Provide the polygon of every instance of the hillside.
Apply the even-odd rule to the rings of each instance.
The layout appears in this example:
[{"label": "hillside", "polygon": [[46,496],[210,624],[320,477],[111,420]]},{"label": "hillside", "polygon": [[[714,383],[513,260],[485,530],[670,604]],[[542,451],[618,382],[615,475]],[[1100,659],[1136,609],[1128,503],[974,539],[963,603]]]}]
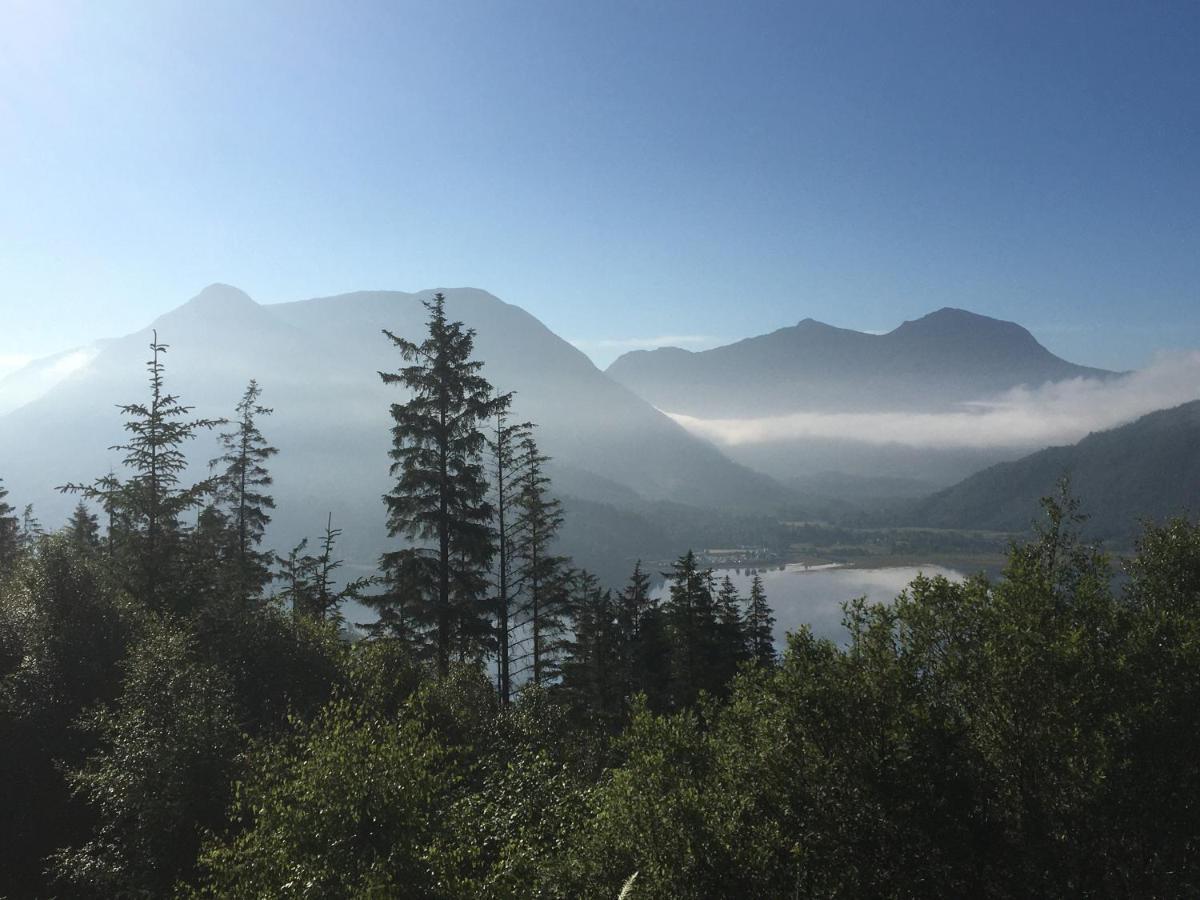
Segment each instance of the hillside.
[{"label": "hillside", "polygon": [[[399,390],[382,385],[377,371],[396,369],[402,361],[379,330],[419,337],[425,328],[422,301],[433,293],[364,292],[275,305],[260,305],[235,287],[215,284],[136,334],[96,344],[74,369],[48,382],[53,363],[33,363],[30,373],[12,375],[22,384],[38,384],[32,400],[0,417],[0,469],[15,498],[34,503],[47,525],[60,524],[74,500],[53,491],[63,481],[91,479],[119,465],[118,455],[105,449],[123,439],[117,404],[141,400],[146,394],[144,364],[153,328],[170,348],[165,358],[168,388],[203,416],[227,416],[251,376],[264,387],[263,402],[276,410],[263,429],[281,452],[272,465],[279,508],[269,540],[281,549],[318,530],[328,510],[345,531],[346,547],[361,565],[370,565],[385,542],[381,496],[388,484],[389,404],[401,398]],[[599,371],[587,357],[526,312],[478,289],[447,289],[447,312],[477,330],[476,353],[497,390],[516,390],[515,415],[538,423],[541,446],[555,459],[556,490],[583,500],[619,506],[664,501],[700,507],[756,511],[774,508],[789,495],[778,483],[733,463]],[[197,476],[214,453],[207,437],[188,449]]]},{"label": "hillside", "polygon": [[1200,514],[1200,401],[1154,412],[1127,425],[1104,432],[1093,433],[1075,445],[1048,448],[1018,460],[992,466],[913,506],[913,523],[936,527],[1019,531],[1027,528],[1038,512],[1038,498],[1053,493],[1057,480],[1064,474],[1070,475],[1072,488],[1091,517],[1085,529],[1092,536],[1123,541],[1135,533],[1139,517],[1157,521],[1181,513]]}]

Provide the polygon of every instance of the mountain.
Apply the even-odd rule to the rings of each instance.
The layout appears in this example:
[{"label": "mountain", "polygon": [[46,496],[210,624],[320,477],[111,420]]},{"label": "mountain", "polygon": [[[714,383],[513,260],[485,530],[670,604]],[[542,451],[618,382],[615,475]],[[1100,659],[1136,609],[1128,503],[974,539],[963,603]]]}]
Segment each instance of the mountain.
[{"label": "mountain", "polygon": [[[380,329],[421,339],[427,314],[421,303],[434,293],[366,292],[262,306],[234,286],[213,285],[136,334],[99,343],[48,382],[54,363],[37,363],[18,382],[40,386],[36,396],[0,417],[0,475],[21,503],[34,501],[44,523],[62,522],[75,499],[54,493],[54,485],[93,478],[119,466],[119,455],[106,449],[124,438],[116,404],[140,401],[146,396],[145,362],[153,330],[170,348],[165,357],[167,387],[202,416],[228,416],[250,377],[263,386],[263,402],[276,411],[261,427],[281,452],[272,464],[279,510],[269,539],[280,550],[319,530],[330,510],[361,565],[368,565],[386,542],[381,494],[388,488],[389,404],[403,400],[403,391],[382,384],[377,372],[396,370],[403,362]],[[477,330],[476,357],[485,362],[484,374],[500,390],[516,390],[515,416],[539,423],[538,441],[555,460],[555,489],[584,501],[617,507],[667,502],[742,511],[773,509],[789,494],[778,483],[732,462],[601,372],[581,353],[523,310],[479,289],[445,289],[448,314]],[[215,453],[215,440],[209,434],[187,449],[196,476]]]},{"label": "mountain", "polygon": [[1139,517],[1157,521],[1182,513],[1200,514],[1200,400],[1176,407],[1154,412],[1119,428],[1091,434],[1075,445],[1048,448],[1020,459],[990,467],[915,505],[911,513],[912,523],[926,526],[1011,531],[1024,531],[1039,513],[1038,498],[1053,494],[1059,477],[1070,475],[1072,491],[1081,501],[1083,511],[1091,516],[1084,531],[1091,536],[1127,542],[1135,532]]},{"label": "mountain", "polygon": [[977,401],[1020,385],[1034,385],[1080,377],[1107,378],[1116,373],[1072,364],[1052,354],[1021,326],[958,309],[944,308],[879,335],[838,328],[808,318],[793,326],[717,348],[695,352],[674,348],[627,352],[611,364],[606,373],[660,409],[702,418],[739,418],[780,415],[802,411],[846,411],[881,410],[936,411],[957,403]]}]

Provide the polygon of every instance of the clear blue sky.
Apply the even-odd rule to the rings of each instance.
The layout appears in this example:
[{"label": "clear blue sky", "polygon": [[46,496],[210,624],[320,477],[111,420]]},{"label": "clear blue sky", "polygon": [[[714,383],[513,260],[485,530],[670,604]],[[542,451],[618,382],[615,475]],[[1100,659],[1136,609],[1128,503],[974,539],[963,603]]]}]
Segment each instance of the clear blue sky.
[{"label": "clear blue sky", "polygon": [[1054,350],[1082,363],[1133,368],[1159,349],[1200,344],[1200,3],[615,2],[153,2],[0,0],[0,355],[39,354],[140,327],[213,281],[233,282],[264,303],[368,288],[483,287],[534,312],[558,333],[609,359],[623,343],[671,335],[732,340],[809,317],[875,331],[948,304],[1026,323]]}]

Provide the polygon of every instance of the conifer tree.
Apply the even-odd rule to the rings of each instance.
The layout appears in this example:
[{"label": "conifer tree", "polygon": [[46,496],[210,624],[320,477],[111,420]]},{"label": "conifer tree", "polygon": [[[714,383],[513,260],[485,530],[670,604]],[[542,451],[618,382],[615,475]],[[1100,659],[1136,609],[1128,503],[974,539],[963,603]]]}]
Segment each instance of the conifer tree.
[{"label": "conifer tree", "polygon": [[558,639],[564,630],[569,598],[569,577],[566,558],[551,552],[563,520],[561,502],[550,494],[550,480],[544,469],[548,457],[540,453],[533,436],[527,433],[520,441],[521,472],[516,494],[515,547],[518,583],[521,593],[518,627],[526,634],[521,642],[531,679],[536,684],[545,683],[555,676]]},{"label": "conifer tree", "polygon": [[26,553],[32,552],[37,546],[39,541],[46,535],[43,527],[35,514],[33,504],[27,504],[23,509],[19,534],[19,544],[22,551]]},{"label": "conifer tree", "polygon": [[127,556],[120,569],[128,574],[132,591],[152,607],[162,607],[181,599],[178,572],[171,571],[178,561],[178,549],[183,530],[179,517],[185,510],[200,505],[213,488],[209,480],[193,485],[180,484],[187,462],[182,446],[200,430],[222,425],[224,420],[188,418],[193,408],[182,404],[177,396],[166,392],[162,357],[169,347],[159,342],[155,331],[147,366],[150,394],[148,402],[121,405],[129,442],[109,448],[124,452],[123,464],[134,473],[124,482],[111,475],[96,480],[91,485],[66,484],[60,490],[80,493],[87,499],[97,499],[112,511],[114,524],[120,525],[115,553]]},{"label": "conifer tree", "polygon": [[730,578],[727,574],[721,581],[716,597],[717,632],[719,643],[718,658],[716,662],[720,670],[719,677],[723,680],[731,679],[736,673],[737,668],[742,662],[749,658],[747,633],[741,612],[742,601],[738,591]]},{"label": "conifer tree", "polygon": [[752,581],[750,594],[748,598],[745,621],[750,657],[762,666],[772,666],[776,659],[773,635],[775,620],[764,590],[761,577],[755,573]]},{"label": "conifer tree", "polygon": [[293,618],[297,619],[303,615],[308,615],[314,604],[314,598],[316,593],[315,576],[318,564],[317,557],[304,553],[309,543],[306,536],[288,552],[287,556],[279,555],[275,557],[279,570],[274,577],[283,583],[283,587],[279,594],[279,598],[290,606]]},{"label": "conifer tree", "polygon": [[620,664],[622,668],[625,697],[630,697],[637,693],[644,693],[653,709],[664,709],[664,688],[667,680],[669,651],[664,630],[661,606],[650,592],[650,578],[638,560],[627,584],[616,600],[616,619],[621,638]]},{"label": "conifer tree", "polygon": [[[490,631],[487,573],[495,550],[483,457],[487,441],[482,426],[509,403],[510,395],[496,395],[480,371],[483,364],[473,359],[474,331],[446,318],[444,297],[440,292],[426,302],[428,335],[420,344],[383,330],[408,365],[393,373],[379,373],[385,384],[404,386],[412,393],[408,402],[392,404],[391,474],[397,482],[385,496],[389,536],[401,536],[419,545],[385,553],[381,562],[386,578],[417,591],[418,612],[431,629],[438,672],[447,675],[454,644]],[[381,613],[391,594],[373,599]]]},{"label": "conifer tree", "polygon": [[343,561],[335,557],[334,552],[337,541],[343,530],[332,526],[332,512],[327,515],[327,524],[322,537],[320,554],[313,558],[310,598],[307,611],[316,620],[341,620],[340,607],[346,600],[360,598],[362,591],[375,580],[366,576],[351,580],[338,589],[334,573],[343,566]]},{"label": "conifer tree", "polygon": [[92,512],[84,501],[80,500],[75,507],[67,525],[67,533],[72,543],[78,548],[87,552],[92,552],[98,550],[100,546],[99,527],[98,517]]},{"label": "conifer tree", "polygon": [[518,452],[520,444],[530,433],[531,423],[509,423],[507,407],[496,412],[489,442],[491,453],[491,480],[495,518],[496,553],[494,565],[495,619],[498,693],[502,704],[509,705],[512,698],[513,616],[516,597],[514,589],[515,537],[514,497],[520,480],[522,457]]},{"label": "conifer tree", "polygon": [[258,426],[258,419],[272,414],[273,410],[260,404],[261,388],[252,378],[237,405],[233,429],[218,436],[224,453],[210,462],[210,468],[224,467],[216,482],[216,501],[223,509],[232,530],[232,558],[230,562],[234,572],[234,586],[239,598],[245,599],[260,592],[270,576],[268,565],[271,555],[257,550],[271,517],[268,511],[276,507],[273,498],[264,491],[273,481],[265,463],[279,451],[267,442]]},{"label": "conifer tree", "polygon": [[673,564],[671,572],[664,574],[669,580],[668,599],[664,608],[670,651],[669,691],[671,704],[677,708],[689,706],[702,690],[715,691],[723,686],[723,675],[718,666],[721,645],[712,573],[700,568],[693,551],[689,551]]},{"label": "conifer tree", "polygon": [[8,491],[0,478],[0,571],[11,565],[19,553],[19,536],[20,526],[13,507],[6,502]]},{"label": "conifer tree", "polygon": [[616,729],[622,722],[626,697],[624,674],[621,665],[623,654],[624,637],[619,621],[619,606],[610,591],[602,589],[594,575],[579,571],[573,579],[571,603],[574,635],[568,646],[568,653],[562,664],[562,686],[575,707],[610,728]]}]

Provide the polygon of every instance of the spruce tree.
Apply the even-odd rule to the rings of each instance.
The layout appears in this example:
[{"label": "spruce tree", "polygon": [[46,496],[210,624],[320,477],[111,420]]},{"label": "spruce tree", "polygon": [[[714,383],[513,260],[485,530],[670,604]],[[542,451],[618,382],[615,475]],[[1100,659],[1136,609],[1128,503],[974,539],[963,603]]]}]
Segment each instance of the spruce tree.
[{"label": "spruce tree", "polygon": [[127,573],[129,589],[151,607],[160,608],[183,602],[185,594],[178,570],[180,540],[184,530],[179,517],[186,510],[200,505],[213,488],[209,480],[193,485],[180,484],[187,462],[182,446],[199,432],[223,424],[223,420],[188,418],[193,408],[182,404],[177,396],[166,392],[163,360],[169,345],[160,344],[154,331],[147,368],[150,393],[148,402],[127,404],[118,407],[127,420],[123,426],[130,435],[128,442],[109,448],[124,452],[123,464],[133,472],[126,482],[109,475],[89,484],[67,484],[59,489],[100,501],[110,513],[114,527],[119,527],[114,549],[122,572]]},{"label": "spruce tree", "polygon": [[513,620],[515,596],[515,531],[518,524],[515,520],[514,499],[522,468],[522,457],[518,452],[520,444],[530,433],[531,423],[509,423],[507,407],[496,412],[489,442],[491,453],[491,481],[495,519],[496,554],[494,564],[495,620],[497,667],[497,688],[502,705],[510,705],[512,694]]},{"label": "spruce tree", "polygon": [[616,621],[621,638],[619,659],[626,698],[638,693],[644,693],[652,709],[665,709],[664,693],[668,672],[669,650],[664,629],[661,605],[651,594],[649,577],[638,560],[627,584],[616,600]]},{"label": "spruce tree", "polygon": [[[420,344],[383,330],[408,365],[393,373],[379,372],[384,384],[404,386],[412,395],[406,402],[392,404],[391,474],[397,481],[385,497],[389,536],[401,536],[418,545],[385,553],[381,561],[386,578],[416,591],[417,611],[432,632],[437,669],[443,677],[448,673],[453,646],[489,633],[488,571],[495,549],[483,456],[487,442],[482,426],[508,404],[511,395],[495,395],[489,382],[480,373],[483,363],[473,359],[474,331],[446,318],[444,297],[440,292],[426,302],[428,335]],[[373,600],[381,612],[392,596],[387,594]]]},{"label": "spruce tree", "polygon": [[231,564],[235,591],[241,600],[260,593],[270,576],[268,567],[271,555],[257,550],[271,517],[268,511],[276,507],[273,498],[265,491],[273,482],[265,463],[279,451],[267,442],[258,426],[258,419],[272,414],[273,410],[260,404],[261,388],[252,378],[237,405],[233,429],[218,436],[224,453],[210,462],[210,468],[224,467],[216,482],[216,500],[228,519],[232,534]]},{"label": "spruce tree", "polygon": [[35,550],[39,542],[45,535],[44,529],[34,511],[33,504],[27,504],[23,509],[19,534],[19,544],[22,551],[29,554]]},{"label": "spruce tree", "polygon": [[551,552],[563,520],[561,502],[550,493],[550,478],[544,473],[548,456],[541,454],[532,435],[527,433],[521,440],[519,448],[522,468],[515,498],[515,555],[517,562],[517,580],[521,594],[518,606],[520,621],[516,624],[523,632],[523,656],[533,684],[543,684],[555,676],[559,638],[565,629],[564,618],[568,611],[570,581],[566,558]]},{"label": "spruce tree", "polygon": [[752,581],[751,590],[748,598],[745,621],[750,657],[762,666],[772,666],[776,659],[773,636],[775,621],[771,608],[768,603],[761,577],[755,573]]},{"label": "spruce tree", "polygon": [[342,567],[343,561],[335,557],[334,551],[338,539],[342,534],[342,529],[332,527],[332,513],[328,513],[326,526],[321,541],[320,554],[313,558],[311,585],[311,595],[308,610],[313,619],[341,621],[340,607],[347,599],[358,599],[364,589],[375,580],[369,577],[354,579],[337,588],[335,572]]},{"label": "spruce tree", "polygon": [[92,512],[84,501],[80,500],[75,507],[67,525],[67,533],[73,545],[80,549],[90,553],[98,550],[100,546],[99,527],[98,517]]},{"label": "spruce tree", "polygon": [[713,693],[723,687],[724,679],[719,664],[721,646],[712,572],[700,568],[693,551],[689,550],[673,564],[671,572],[663,574],[669,581],[668,599],[664,608],[670,651],[669,691],[671,704],[677,709],[691,705],[703,689]]},{"label": "spruce tree", "polygon": [[748,637],[741,611],[742,600],[736,587],[727,574],[721,581],[716,597],[717,634],[719,642],[717,664],[721,680],[727,681],[735,675],[739,665],[749,658]]},{"label": "spruce tree", "polygon": [[0,571],[4,570],[14,562],[19,553],[19,538],[20,526],[13,507],[6,502],[8,491],[0,478]]},{"label": "spruce tree", "polygon": [[571,607],[574,633],[562,665],[562,686],[574,707],[587,716],[614,730],[618,729],[624,715],[626,688],[622,665],[623,635],[619,620],[619,604],[614,600],[610,591],[602,589],[594,575],[580,571],[573,577]]}]

